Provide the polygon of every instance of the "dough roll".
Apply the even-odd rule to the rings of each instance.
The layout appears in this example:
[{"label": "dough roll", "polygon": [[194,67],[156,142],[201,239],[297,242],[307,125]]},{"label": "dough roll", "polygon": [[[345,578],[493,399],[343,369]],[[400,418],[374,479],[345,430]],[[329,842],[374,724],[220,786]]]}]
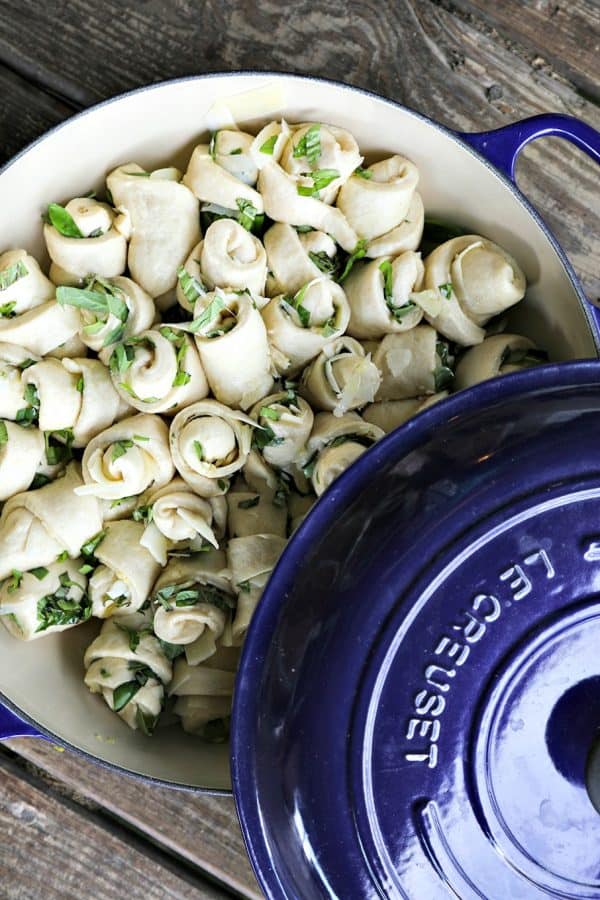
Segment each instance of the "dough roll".
[{"label": "dough roll", "polygon": [[82,468],[85,485],[76,489],[79,496],[92,496],[105,500],[115,500],[140,494],[152,486],[158,488],[170,481],[174,473],[174,467],[169,450],[167,426],[158,416],[139,414],[122,420],[95,436],[85,449],[82,462]]},{"label": "dough roll", "polygon": [[228,487],[227,479],[243,467],[250,451],[254,421],[239,410],[233,410],[214,400],[203,400],[188,407],[176,415],[170,426],[169,438],[173,461],[178,472],[185,481],[202,496],[207,497],[225,493]]},{"label": "dough roll", "polygon": [[304,371],[299,389],[312,406],[320,410],[330,411],[339,416],[373,401],[381,382],[381,376],[377,367],[359,342],[352,338],[344,336],[325,346],[321,352]]}]

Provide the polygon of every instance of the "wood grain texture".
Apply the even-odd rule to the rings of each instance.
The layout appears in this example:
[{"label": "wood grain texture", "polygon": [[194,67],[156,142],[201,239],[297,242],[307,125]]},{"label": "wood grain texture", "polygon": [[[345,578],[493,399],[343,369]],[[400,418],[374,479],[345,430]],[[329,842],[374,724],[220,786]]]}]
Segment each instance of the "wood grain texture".
[{"label": "wood grain texture", "polygon": [[[522,39],[535,34],[544,2],[494,4],[487,0],[458,6],[447,0],[298,0],[283,13],[278,0],[262,0],[260,5],[230,2],[182,0],[168,4],[153,0],[140,4],[113,0],[92,6],[84,0],[58,0],[46,5],[0,0],[0,61],[9,61],[13,69],[76,105],[88,105],[113,94],[155,80],[206,71],[246,68],[289,70],[336,78],[380,92],[461,130],[482,130],[547,110],[578,115],[600,128],[600,111],[569,79],[557,52],[581,40],[586,48],[594,4],[589,0],[575,0],[554,16],[554,40],[547,45],[543,65],[536,61],[536,54],[489,24],[490,15],[511,5]],[[565,142],[548,141],[528,148],[519,170],[519,183],[564,245],[590,297],[600,297],[598,220],[595,164]],[[0,115],[0,130],[19,116],[16,106],[12,113]]]},{"label": "wood grain texture", "polygon": [[207,884],[194,884],[185,873],[178,873],[163,865],[136,846],[136,840],[118,831],[114,833],[100,823],[94,814],[58,799],[24,776],[16,766],[4,758],[0,758],[0,896],[5,900],[75,900],[87,899],[104,900],[126,897],[130,900],[165,900],[169,898],[184,900],[223,900],[227,895]]},{"label": "wood grain texture", "polygon": [[0,164],[9,159],[23,147],[38,137],[44,132],[74,113],[73,107],[41,91],[33,90],[29,82],[0,64]]},{"label": "wood grain texture", "polygon": [[233,801],[227,798],[195,795],[157,787],[148,787],[140,782],[98,767],[69,751],[62,752],[49,742],[24,738],[8,741],[6,746],[47,773],[64,785],[121,822],[141,832],[159,847],[197,871],[205,871],[229,889],[242,896],[257,898],[261,896],[247,857],[236,816]]},{"label": "wood grain texture", "polygon": [[551,69],[567,77],[585,94],[596,100],[600,101],[600,86],[598,82],[598,58],[600,50],[600,4],[594,0],[506,0],[492,3],[487,0],[440,0],[441,5],[452,11],[476,18],[480,17],[495,30],[497,34],[520,45],[512,49],[528,57],[536,69]]}]

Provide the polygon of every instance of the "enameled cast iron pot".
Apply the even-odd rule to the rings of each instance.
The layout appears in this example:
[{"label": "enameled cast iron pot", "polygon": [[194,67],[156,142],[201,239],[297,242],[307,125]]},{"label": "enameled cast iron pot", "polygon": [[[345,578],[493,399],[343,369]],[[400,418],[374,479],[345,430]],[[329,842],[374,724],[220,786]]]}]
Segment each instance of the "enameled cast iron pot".
[{"label": "enameled cast iron pot", "polygon": [[[322,80],[287,75],[244,73],[186,78],[138,90],[99,105],[65,122],[26,149],[0,171],[0,248],[22,246],[44,260],[39,214],[47,204],[100,188],[106,173],[123,161],[134,160],[149,169],[169,163],[184,167],[195,144],[209,128],[224,124],[222,100],[231,99],[239,127],[256,128],[269,118],[283,116],[290,121],[324,121],[349,129],[367,155],[404,153],[415,162],[421,173],[420,191],[429,217],[458,222],[471,232],[482,233],[514,254],[526,274],[529,286],[526,300],[515,313],[511,328],[530,336],[556,360],[598,357],[600,345],[600,314],[586,300],[571,267],[553,236],[513,183],[514,162],[521,148],[534,138],[552,134],[566,138],[599,159],[600,143],[596,131],[567,116],[540,116],[492,132],[470,135],[454,133],[421,115],[365,91]],[[94,624],[27,644],[17,641],[0,629],[0,738],[21,735],[44,736],[122,771],[175,787],[224,792],[231,790],[228,747],[207,745],[174,729],[160,730],[151,740],[133,732],[84,687],[82,657]],[[329,491],[304,526],[318,528],[319,510],[328,503]],[[363,471],[372,453],[382,452],[375,449],[362,458]],[[269,596],[278,588],[274,577]],[[437,414],[444,419],[442,403]],[[509,391],[512,376],[505,381]]]}]

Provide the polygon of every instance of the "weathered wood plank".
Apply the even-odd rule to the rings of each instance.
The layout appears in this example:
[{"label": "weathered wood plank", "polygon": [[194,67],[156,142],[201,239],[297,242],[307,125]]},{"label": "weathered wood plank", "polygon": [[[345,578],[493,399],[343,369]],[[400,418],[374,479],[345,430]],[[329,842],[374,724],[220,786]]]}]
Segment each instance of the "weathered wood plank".
[{"label": "weathered wood plank", "polygon": [[145,853],[136,839],[119,829],[114,832],[103,826],[97,816],[56,797],[28,777],[6,758],[0,757],[0,893],[5,900],[78,900],[92,897],[96,900],[110,900],[125,896],[133,900],[163,900],[168,897],[189,900],[225,900],[227,894],[209,884],[195,883],[183,873],[161,864],[153,855]]},{"label": "weathered wood plank", "polygon": [[46,130],[73,114],[73,107],[38,90],[32,89],[31,84],[13,72],[0,65],[0,164],[9,159],[24,146],[35,139]]},{"label": "weathered wood plank", "polygon": [[139,782],[96,766],[68,751],[60,752],[54,745],[41,740],[15,739],[6,743],[9,748],[45,771],[65,785],[123,823],[141,832],[158,846],[184,862],[206,872],[235,892],[246,897],[261,897],[247,858],[232,800],[226,798],[196,795],[155,787],[147,787]]},{"label": "weathered wood plank", "polygon": [[[16,4],[0,0],[0,57],[37,82],[47,84],[52,91],[84,105],[142,83],[197,71],[240,68],[291,69],[334,77],[375,90],[418,109],[452,127],[466,130],[489,128],[545,110],[576,114],[600,127],[600,110],[556,71],[546,66],[537,67],[526,53],[491,29],[480,15],[458,16],[450,0],[349,0],[299,0],[281,16],[281,4],[268,0],[256,7],[212,3],[200,4],[187,0],[171,5],[152,0],[142,5],[113,0],[96,6],[78,0],[65,4],[40,5],[28,0]],[[596,209],[596,171],[593,163],[565,143],[528,148],[520,172],[521,185],[565,246],[590,296],[600,296],[599,245]],[[573,17],[562,10],[554,17],[573,42],[590,18],[591,0],[575,0]],[[519,29],[534,21],[544,3],[534,1],[519,5]],[[0,115],[0,127],[13,127],[19,114]],[[61,15],[63,27],[48,41],[56,15]],[[492,10],[506,5],[486,3]]]},{"label": "weathered wood plank", "polygon": [[569,0],[565,2],[550,0],[506,0],[497,3],[487,0],[439,0],[440,4],[453,12],[482,19],[492,28],[496,30],[495,38],[519,42],[519,47],[511,47],[512,52],[522,53],[536,69],[544,69],[567,77],[584,93],[600,102],[600,86],[598,82],[598,56],[600,49],[600,5],[594,0]]}]

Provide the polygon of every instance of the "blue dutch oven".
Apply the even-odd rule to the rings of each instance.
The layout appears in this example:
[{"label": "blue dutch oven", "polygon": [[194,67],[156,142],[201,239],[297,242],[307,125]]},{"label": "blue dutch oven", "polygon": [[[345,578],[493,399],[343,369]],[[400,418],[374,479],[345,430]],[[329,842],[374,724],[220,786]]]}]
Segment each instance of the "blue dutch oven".
[{"label": "blue dutch oven", "polygon": [[[600,371],[598,361],[559,362],[487,382],[456,395],[415,417],[363,455],[323,496],[290,542],[263,596],[247,636],[235,696],[231,755],[233,788],[248,849],[262,888],[270,898],[528,898],[547,897],[600,898],[600,820],[594,806],[594,744],[600,724],[600,473]],[[401,150],[414,159],[423,175],[423,196],[429,215],[452,218],[499,241],[521,262],[531,287],[514,329],[530,335],[557,360],[599,356],[600,312],[588,303],[563,251],[514,184],[515,158],[528,141],[549,135],[567,138],[600,162],[600,137],[592,128],[568,116],[546,115],[483,134],[455,134],[422,116],[363,91],[316,79],[248,73],[183,79],[125,95],[74,118],[33,145],[0,172],[2,239],[41,253],[36,214],[46,202],[98,185],[109,166],[133,157],[149,165],[188,154],[216,100],[241,93],[252,99],[251,123],[282,113],[293,122],[317,118],[350,128],[366,151]],[[173,787],[228,791],[227,748],[206,748],[187,736],[146,740],[117,722],[119,741],[98,743],[92,733],[98,715],[114,720],[84,689],[77,667],[56,660],[81,659],[81,628],[18,650],[0,635],[0,738],[41,734],[121,771]],[[372,146],[373,121],[385,115],[387,145]],[[254,104],[257,87],[268,109]],[[47,705],[58,689],[63,702]]]}]

